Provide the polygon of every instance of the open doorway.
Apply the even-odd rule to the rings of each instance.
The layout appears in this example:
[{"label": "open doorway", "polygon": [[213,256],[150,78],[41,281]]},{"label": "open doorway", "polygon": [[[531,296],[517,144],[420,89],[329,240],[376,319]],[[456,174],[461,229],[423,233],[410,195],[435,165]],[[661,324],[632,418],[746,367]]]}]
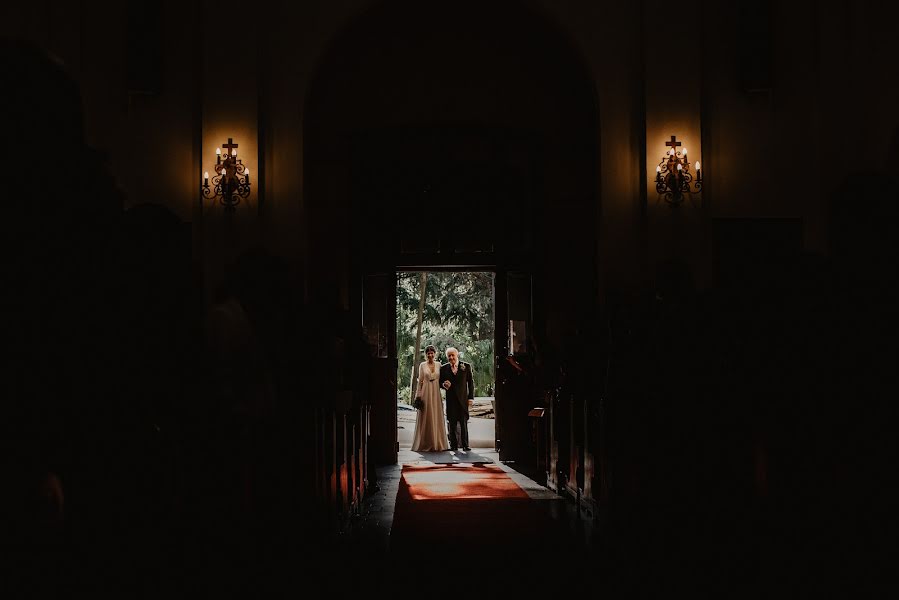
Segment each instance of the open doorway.
[{"label": "open doorway", "polygon": [[469,411],[468,427],[470,447],[494,450],[496,437],[495,416],[495,273],[486,271],[399,271],[396,277],[397,429],[398,450],[411,449],[416,423],[416,410],[413,406],[418,367],[424,359],[424,350],[429,344],[437,348],[436,360],[446,365],[446,348],[458,348],[460,360],[472,366],[475,399]]}]

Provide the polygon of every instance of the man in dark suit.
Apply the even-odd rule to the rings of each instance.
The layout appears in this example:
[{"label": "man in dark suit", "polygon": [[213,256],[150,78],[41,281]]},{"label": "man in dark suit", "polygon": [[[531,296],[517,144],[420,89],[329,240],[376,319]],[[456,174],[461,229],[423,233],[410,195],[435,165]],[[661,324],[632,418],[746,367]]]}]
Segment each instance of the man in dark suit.
[{"label": "man in dark suit", "polygon": [[467,423],[469,416],[468,408],[473,404],[474,394],[473,372],[470,364],[460,361],[458,350],[451,346],[446,352],[449,363],[440,367],[440,386],[446,390],[446,411],[448,423],[448,434],[451,450],[458,450],[460,443],[464,451],[470,451]]}]

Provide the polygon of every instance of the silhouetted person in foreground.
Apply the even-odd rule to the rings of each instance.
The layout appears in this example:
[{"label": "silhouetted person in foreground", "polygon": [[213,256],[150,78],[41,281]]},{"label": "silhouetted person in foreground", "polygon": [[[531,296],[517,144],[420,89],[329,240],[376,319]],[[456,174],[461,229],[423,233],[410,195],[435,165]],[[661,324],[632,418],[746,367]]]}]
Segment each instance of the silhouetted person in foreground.
[{"label": "silhouetted person in foreground", "polygon": [[896,366],[899,359],[896,341],[899,336],[899,321],[897,317],[899,258],[899,198],[894,171],[899,160],[899,125],[893,130],[882,167],[851,175],[843,181],[831,199],[830,233],[834,296],[832,321],[830,325],[831,355],[821,375],[830,384],[832,397],[830,408],[835,437],[830,467],[834,493],[840,500],[838,509],[845,516],[836,523],[845,540],[842,556],[856,562],[859,569],[872,575],[890,568],[889,557],[896,553],[896,494],[886,490],[895,490],[898,483],[894,459],[896,434],[895,415]]},{"label": "silhouetted person in foreground", "polygon": [[184,511],[189,487],[184,484],[193,474],[187,467],[186,447],[196,436],[196,429],[189,417],[195,404],[195,364],[200,353],[200,332],[198,290],[191,270],[189,229],[171,210],[159,204],[141,204],[127,210],[123,217],[119,287],[120,314],[118,325],[123,334],[120,348],[124,356],[121,374],[121,400],[127,411],[128,467],[124,475],[134,498],[128,524],[130,544],[144,569],[148,588],[162,583],[177,584],[176,574],[183,569],[182,558],[183,537],[194,517]]},{"label": "silhouetted person in foreground", "polygon": [[196,519],[196,536],[189,551],[189,563],[213,574],[224,572],[248,582],[258,569],[274,569],[305,541],[296,531],[308,514],[301,507],[311,498],[304,462],[310,460],[314,432],[311,425],[318,396],[306,393],[314,370],[307,365],[307,355],[315,342],[302,335],[300,300],[286,262],[261,247],[247,250],[227,270],[225,278],[204,318],[205,347],[202,352],[199,393],[195,401],[200,403],[192,418],[196,425],[196,439],[192,440],[191,470],[195,474],[190,499]]},{"label": "silhouetted person in foreground", "polygon": [[119,418],[116,397],[115,272],[112,260],[123,201],[97,154],[85,145],[78,87],[58,62],[39,49],[25,43],[1,41],[0,66],[7,83],[0,97],[0,111],[5,117],[1,164],[16,166],[10,178],[0,237],[4,312],[8,325],[5,346],[13,351],[12,359],[4,362],[1,375],[5,388],[3,455],[12,470],[4,500],[12,505],[3,511],[4,541],[23,564],[13,572],[30,580],[33,591],[54,594],[68,589],[74,582],[100,586],[116,577],[97,568],[116,553],[115,533],[121,524],[121,507],[132,499],[116,485],[120,465],[114,465],[115,435]]}]

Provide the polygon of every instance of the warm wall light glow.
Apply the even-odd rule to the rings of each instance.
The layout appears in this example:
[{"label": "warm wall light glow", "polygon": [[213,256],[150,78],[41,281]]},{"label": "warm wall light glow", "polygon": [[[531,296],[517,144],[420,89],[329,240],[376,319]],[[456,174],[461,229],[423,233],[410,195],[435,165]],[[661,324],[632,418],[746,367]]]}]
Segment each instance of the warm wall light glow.
[{"label": "warm wall light glow", "polygon": [[[249,171],[237,157],[237,145],[232,138],[228,138],[226,143],[215,149],[216,159],[215,170],[218,176],[211,187],[208,178],[208,171],[204,173],[204,177],[200,191],[203,198],[216,201],[225,207],[226,211],[233,212],[242,199],[249,197],[251,190]],[[226,150],[222,154],[222,148]]]},{"label": "warm wall light glow", "polygon": [[691,166],[687,158],[688,151],[686,147],[680,148],[682,144],[674,134],[664,144],[669,147],[666,151],[656,169],[655,185],[658,193],[669,205],[676,206],[682,204],[688,195],[702,193],[702,174],[699,161],[696,161],[695,179],[691,172]]}]

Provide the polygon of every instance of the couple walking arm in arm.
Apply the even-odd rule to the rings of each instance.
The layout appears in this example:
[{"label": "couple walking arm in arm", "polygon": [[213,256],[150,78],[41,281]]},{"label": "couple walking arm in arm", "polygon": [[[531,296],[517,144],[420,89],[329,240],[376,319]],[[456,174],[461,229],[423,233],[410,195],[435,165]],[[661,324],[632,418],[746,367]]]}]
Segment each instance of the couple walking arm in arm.
[{"label": "couple walking arm in arm", "polygon": [[[457,450],[461,446],[463,450],[470,450],[467,425],[469,407],[473,403],[474,393],[473,373],[470,364],[459,361],[458,349],[448,348],[446,352],[449,363],[442,366],[434,360],[437,352],[433,345],[425,348],[426,360],[420,364],[416,396],[422,400],[422,406],[417,415],[412,447],[412,451],[444,451],[448,449]],[[438,390],[442,387],[446,392],[446,418],[445,422],[442,399]]]}]

